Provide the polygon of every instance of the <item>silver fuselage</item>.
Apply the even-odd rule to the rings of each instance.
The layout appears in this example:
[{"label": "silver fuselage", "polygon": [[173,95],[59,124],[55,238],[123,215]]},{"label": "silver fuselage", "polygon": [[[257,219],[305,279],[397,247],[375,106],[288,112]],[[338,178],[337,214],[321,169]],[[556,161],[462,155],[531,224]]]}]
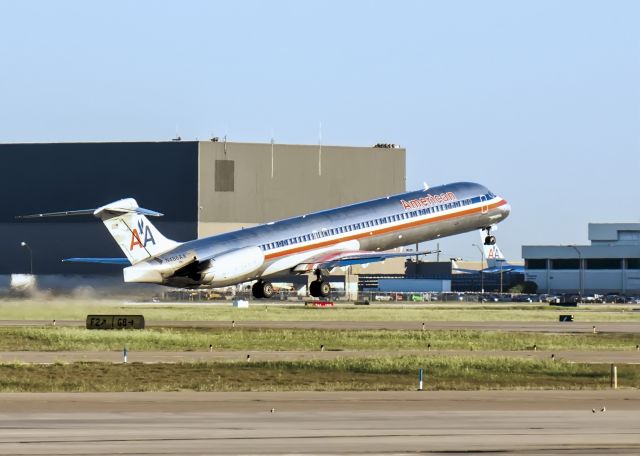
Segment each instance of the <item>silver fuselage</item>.
[{"label": "silver fuselage", "polygon": [[254,270],[238,277],[210,278],[206,284],[192,276],[172,276],[164,279],[163,284],[175,286],[195,286],[204,285],[214,287],[225,286],[271,276],[284,271],[291,271],[309,258],[324,252],[343,251],[382,251],[488,227],[506,218],[511,210],[506,201],[480,184],[461,182],[391,196],[291,218],[183,243],[177,247],[156,257],[148,262],[169,267],[172,263],[190,258],[215,260],[218,256],[250,247],[259,248],[263,257],[262,264]]}]

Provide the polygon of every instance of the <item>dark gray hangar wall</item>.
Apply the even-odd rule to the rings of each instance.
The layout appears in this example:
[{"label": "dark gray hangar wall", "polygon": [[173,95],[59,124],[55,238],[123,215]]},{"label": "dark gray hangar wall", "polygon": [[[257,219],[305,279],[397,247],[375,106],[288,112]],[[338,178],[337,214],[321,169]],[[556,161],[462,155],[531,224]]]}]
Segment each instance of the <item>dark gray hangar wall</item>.
[{"label": "dark gray hangar wall", "polygon": [[124,256],[102,223],[90,216],[60,218],[29,222],[15,220],[14,215],[92,208],[126,197],[134,197],[140,206],[162,212],[165,216],[151,220],[165,236],[180,241],[197,238],[198,164],[198,142],[141,142],[133,143],[0,144],[0,168],[2,172],[0,183],[0,274],[29,272],[29,252],[19,245],[21,241],[27,242],[33,250],[34,274],[46,274],[121,273],[122,266],[60,263],[63,257],[120,257]]}]

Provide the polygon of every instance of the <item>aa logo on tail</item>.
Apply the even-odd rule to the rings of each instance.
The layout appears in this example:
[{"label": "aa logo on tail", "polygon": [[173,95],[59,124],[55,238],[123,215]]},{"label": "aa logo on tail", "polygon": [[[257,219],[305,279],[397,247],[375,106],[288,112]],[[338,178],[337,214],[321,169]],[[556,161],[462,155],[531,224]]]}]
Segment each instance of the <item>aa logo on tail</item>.
[{"label": "aa logo on tail", "polygon": [[[144,220],[140,219],[138,222],[138,226],[132,230],[132,234],[130,246],[131,251],[137,246],[146,248],[146,247],[149,242],[156,246],[156,243],[151,230],[148,225],[144,225]],[[143,234],[144,240],[141,239]]]}]

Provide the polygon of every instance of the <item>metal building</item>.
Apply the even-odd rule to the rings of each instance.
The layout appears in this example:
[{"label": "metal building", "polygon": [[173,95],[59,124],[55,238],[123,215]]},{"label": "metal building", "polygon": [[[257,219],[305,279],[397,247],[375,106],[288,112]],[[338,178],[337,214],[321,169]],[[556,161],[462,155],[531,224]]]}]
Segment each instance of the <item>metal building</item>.
[{"label": "metal building", "polygon": [[522,255],[525,260],[525,280],[534,281],[538,286],[539,292],[593,294],[616,293],[631,294],[640,292],[640,223],[590,223],[588,227],[588,235],[591,245],[543,246],[522,246]]},{"label": "metal building", "polygon": [[34,274],[119,274],[121,268],[116,266],[60,263],[63,257],[120,257],[122,253],[99,221],[90,217],[50,219],[39,221],[15,221],[14,215],[91,208],[125,197],[134,197],[141,206],[162,212],[166,216],[153,221],[166,237],[182,241],[310,212],[405,191],[405,149],[393,147],[354,147],[201,141],[172,141],[166,142],[64,143],[38,144],[0,144],[0,160],[3,172],[0,188],[3,202],[0,206],[0,274],[28,273],[30,268],[28,247],[33,255]]}]

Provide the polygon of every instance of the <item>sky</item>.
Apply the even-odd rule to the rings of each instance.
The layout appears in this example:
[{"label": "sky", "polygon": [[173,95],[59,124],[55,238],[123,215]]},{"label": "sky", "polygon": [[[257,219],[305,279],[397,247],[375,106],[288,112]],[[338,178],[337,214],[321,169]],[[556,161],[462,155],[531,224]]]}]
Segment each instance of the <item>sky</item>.
[{"label": "sky", "polygon": [[[494,234],[508,259],[520,260],[522,245],[587,243],[587,222],[640,222],[640,2],[634,1],[292,1],[14,1],[0,0],[0,142],[167,140],[178,134],[185,140],[225,135],[232,141],[317,144],[321,125],[322,144],[364,146],[382,142],[399,144],[407,150],[407,189],[458,181],[478,181],[509,201],[513,212]],[[476,259],[477,232],[440,241],[442,256]]]}]

